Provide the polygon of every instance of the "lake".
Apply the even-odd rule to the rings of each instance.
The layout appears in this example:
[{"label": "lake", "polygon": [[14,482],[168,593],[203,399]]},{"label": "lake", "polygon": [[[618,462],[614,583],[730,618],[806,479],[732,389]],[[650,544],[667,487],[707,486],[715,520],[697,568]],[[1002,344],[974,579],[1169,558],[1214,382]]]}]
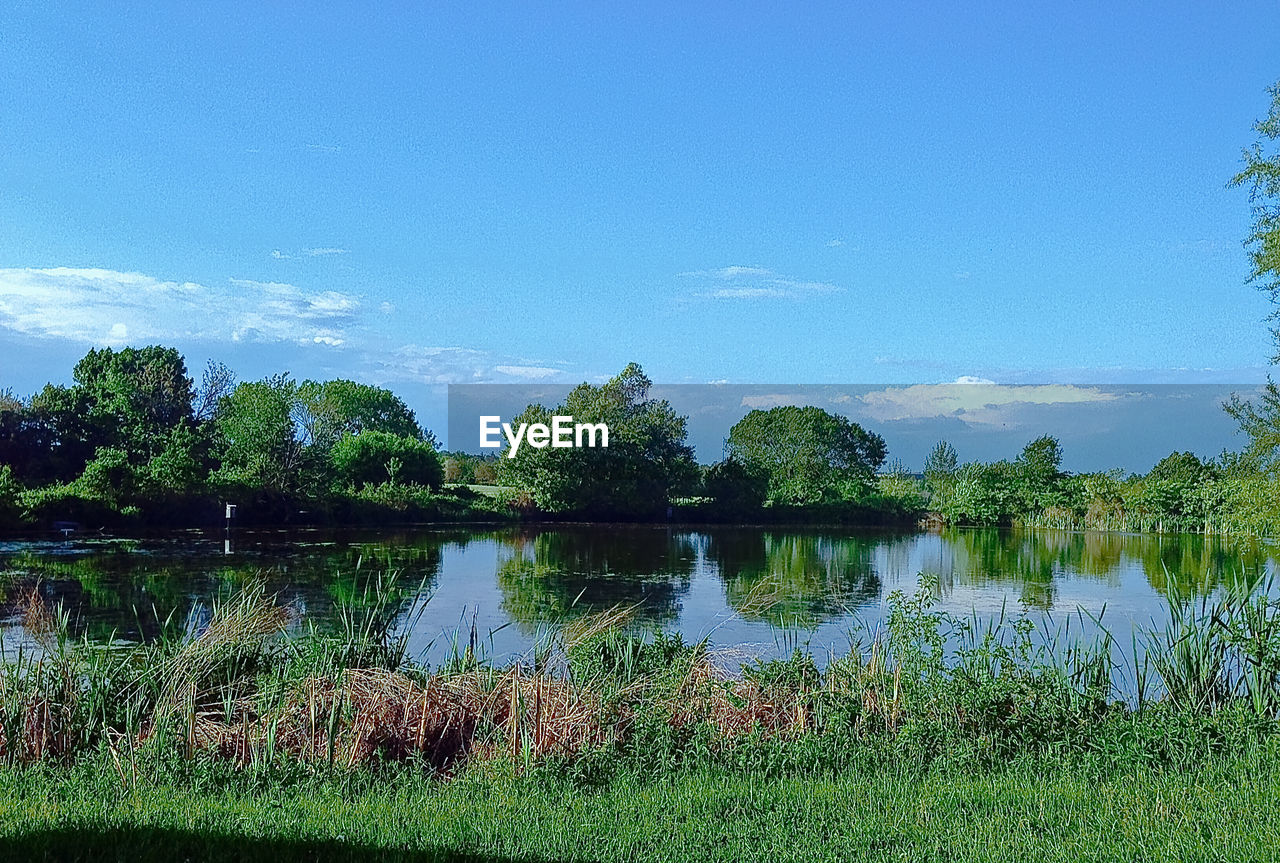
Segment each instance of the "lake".
[{"label": "lake", "polygon": [[1026,615],[1042,624],[1090,629],[1095,616],[1125,644],[1133,628],[1163,621],[1167,595],[1204,596],[1228,586],[1258,589],[1276,573],[1280,550],[1273,545],[1190,535],[1138,535],[1041,531],[957,530],[933,532],[575,525],[497,529],[402,529],[371,531],[237,531],[229,541],[219,532],[194,532],[147,539],[80,538],[0,542],[0,628],[8,651],[25,641],[21,617],[34,588],[46,604],[62,603],[78,636],[129,641],[155,637],[165,619],[196,624],[207,618],[212,600],[248,580],[262,580],[293,612],[293,626],[334,627],[342,603],[359,603],[379,577],[398,572],[393,588],[415,654],[431,664],[442,661],[455,644],[475,640],[488,659],[501,663],[525,655],[541,632],[587,614],[617,606],[634,607],[634,627],[681,632],[688,641],[709,636],[714,646],[734,648],[740,655],[766,657],[805,647],[819,654],[847,651],[850,634],[882,623],[891,591],[915,591],[921,573],[934,574],[938,607],[981,617]]}]

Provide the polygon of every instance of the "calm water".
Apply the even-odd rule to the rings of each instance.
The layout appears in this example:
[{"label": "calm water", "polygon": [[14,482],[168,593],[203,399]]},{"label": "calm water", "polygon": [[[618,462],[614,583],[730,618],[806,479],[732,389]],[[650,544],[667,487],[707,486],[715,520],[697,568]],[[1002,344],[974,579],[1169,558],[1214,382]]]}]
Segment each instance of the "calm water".
[{"label": "calm water", "polygon": [[736,528],[688,529],[657,527],[577,526],[493,531],[239,532],[229,548],[220,534],[195,533],[150,540],[79,540],[0,543],[0,621],[7,648],[22,640],[22,608],[33,587],[47,603],[63,602],[79,635],[132,640],[154,636],[167,616],[179,620],[207,616],[210,601],[248,579],[262,579],[295,613],[295,625],[334,626],[337,606],[359,598],[378,573],[395,570],[401,620],[412,627],[411,644],[427,662],[442,661],[458,634],[465,643],[473,627],[488,657],[500,662],[525,653],[538,633],[557,623],[619,604],[637,606],[637,626],[675,631],[763,657],[805,645],[818,652],[847,649],[849,630],[882,622],[890,591],[915,591],[920,572],[936,573],[939,606],[963,613],[1049,616],[1055,627],[1084,608],[1126,641],[1131,627],[1161,620],[1171,582],[1184,594],[1205,595],[1230,584],[1254,588],[1276,572],[1280,549],[1259,543],[1233,544],[1205,537],[976,530],[922,533]]}]

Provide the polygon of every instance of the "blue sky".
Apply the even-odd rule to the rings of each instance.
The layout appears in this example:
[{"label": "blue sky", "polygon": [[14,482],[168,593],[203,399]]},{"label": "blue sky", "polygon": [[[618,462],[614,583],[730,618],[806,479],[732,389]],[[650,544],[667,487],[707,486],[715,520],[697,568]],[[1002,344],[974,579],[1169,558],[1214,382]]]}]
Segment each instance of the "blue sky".
[{"label": "blue sky", "polygon": [[388,385],[439,427],[443,383],[597,379],[636,359],[657,382],[938,383],[969,375],[1004,382],[1258,381],[1270,353],[1265,298],[1246,286],[1247,193],[1224,188],[1279,76],[1280,4],[954,4],[578,4],[209,4],[140,9],[117,3],[9,4],[0,23],[0,384],[24,393],[68,376],[72,362],[92,345],[176,343],[196,373],[208,357],[221,358],[247,379],[286,369],[299,378],[343,376]]}]

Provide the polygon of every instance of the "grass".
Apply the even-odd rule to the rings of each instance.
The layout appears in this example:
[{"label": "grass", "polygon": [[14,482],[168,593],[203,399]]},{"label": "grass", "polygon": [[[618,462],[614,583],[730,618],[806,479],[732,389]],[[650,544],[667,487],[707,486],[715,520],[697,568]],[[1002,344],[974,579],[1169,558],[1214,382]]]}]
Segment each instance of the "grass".
[{"label": "grass", "polygon": [[330,780],[228,788],[173,781],[128,792],[63,770],[4,774],[6,794],[0,804],[0,851],[7,859],[110,860],[466,860],[733,861],[840,860],[1272,860],[1280,847],[1280,812],[1273,804],[1280,787],[1276,758],[1261,752],[1255,757],[1214,761],[1195,774],[1140,770],[1101,776],[1073,771],[1012,770],[978,775],[957,771],[856,773],[837,777],[796,775],[778,778],[693,772],[653,780],[621,775],[601,788],[583,788],[543,779],[475,771],[446,784],[429,780],[420,773],[356,782]]},{"label": "grass", "polygon": [[332,633],[287,634],[288,614],[253,585],[152,643],[122,649],[71,640],[62,610],[31,598],[25,630],[36,640],[0,668],[0,856],[28,859],[334,859],[564,859],[1267,859],[1280,844],[1280,816],[1271,804],[1280,792],[1280,625],[1277,604],[1264,595],[1175,604],[1165,627],[1146,633],[1137,702],[1118,696],[1111,643],[1040,638],[1028,620],[980,621],[935,611],[927,582],[914,596],[893,594],[887,625],[820,669],[808,654],[727,669],[708,643],[687,644],[677,635],[630,636],[628,609],[615,609],[548,634],[528,661],[497,669],[478,660],[470,644],[436,670],[409,661],[398,590],[379,576]]}]

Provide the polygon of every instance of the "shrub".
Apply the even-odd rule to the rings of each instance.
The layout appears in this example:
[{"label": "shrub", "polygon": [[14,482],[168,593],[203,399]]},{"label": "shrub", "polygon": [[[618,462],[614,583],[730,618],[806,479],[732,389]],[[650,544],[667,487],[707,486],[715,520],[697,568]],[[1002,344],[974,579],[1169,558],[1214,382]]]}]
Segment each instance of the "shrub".
[{"label": "shrub", "polygon": [[398,484],[415,484],[438,489],[443,479],[443,469],[436,452],[430,443],[409,437],[376,431],[365,431],[358,434],[344,436],[334,445],[330,457],[339,481],[357,487],[389,481]]}]

